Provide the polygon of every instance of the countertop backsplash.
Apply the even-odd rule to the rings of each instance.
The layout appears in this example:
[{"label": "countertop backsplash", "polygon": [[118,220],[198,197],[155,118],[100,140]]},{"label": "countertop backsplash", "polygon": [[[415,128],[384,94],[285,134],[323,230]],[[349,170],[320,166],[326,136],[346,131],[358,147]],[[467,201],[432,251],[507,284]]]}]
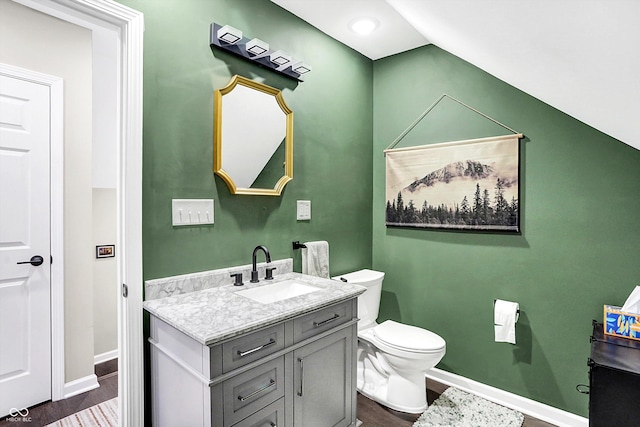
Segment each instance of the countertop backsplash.
[{"label": "countertop backsplash", "polygon": [[[252,265],[248,264],[246,265],[238,266],[181,275],[149,280],[145,281],[145,301],[183,294],[222,286],[232,284],[235,280],[229,275],[237,273],[242,273],[243,277],[243,282],[248,283],[251,277]],[[266,274],[266,267],[268,266],[277,268],[273,273],[275,278],[280,275],[293,272],[293,258],[286,258],[288,259],[276,260],[268,264],[264,262],[257,264],[260,279],[264,278]]]}]

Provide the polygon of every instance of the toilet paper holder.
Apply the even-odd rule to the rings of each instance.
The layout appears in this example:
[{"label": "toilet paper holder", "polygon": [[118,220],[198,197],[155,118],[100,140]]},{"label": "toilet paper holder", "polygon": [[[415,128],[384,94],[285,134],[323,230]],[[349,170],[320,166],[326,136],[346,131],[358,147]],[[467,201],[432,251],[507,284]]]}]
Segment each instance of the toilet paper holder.
[{"label": "toilet paper holder", "polygon": [[[517,309],[516,312],[516,323],[519,319],[520,311],[520,309]],[[497,299],[494,299],[493,302],[494,309],[495,307],[495,306]]]}]

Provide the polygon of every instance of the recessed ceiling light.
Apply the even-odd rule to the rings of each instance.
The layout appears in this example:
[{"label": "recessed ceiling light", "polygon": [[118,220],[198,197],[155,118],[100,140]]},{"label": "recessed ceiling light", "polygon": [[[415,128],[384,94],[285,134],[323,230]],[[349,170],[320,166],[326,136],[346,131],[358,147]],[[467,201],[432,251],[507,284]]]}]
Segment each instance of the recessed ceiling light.
[{"label": "recessed ceiling light", "polygon": [[366,35],[372,33],[379,25],[379,21],[373,18],[360,18],[353,20],[350,24],[351,29],[355,32],[361,35]]}]

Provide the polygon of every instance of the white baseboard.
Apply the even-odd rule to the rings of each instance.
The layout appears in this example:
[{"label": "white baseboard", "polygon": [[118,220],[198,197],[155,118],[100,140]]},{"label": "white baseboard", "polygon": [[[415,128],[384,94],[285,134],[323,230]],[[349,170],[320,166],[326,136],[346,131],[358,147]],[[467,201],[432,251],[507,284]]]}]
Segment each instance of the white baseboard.
[{"label": "white baseboard", "polygon": [[457,388],[471,393],[506,407],[516,410],[525,414],[560,427],[588,427],[588,419],[559,409],[503,390],[451,373],[435,368],[427,371],[426,377],[446,385],[453,386]]},{"label": "white baseboard", "polygon": [[119,353],[117,349],[111,351],[100,354],[94,356],[94,365],[108,361],[117,358]]},{"label": "white baseboard", "polygon": [[94,374],[69,382],[65,383],[64,388],[64,399],[98,388],[99,386],[96,374]]}]

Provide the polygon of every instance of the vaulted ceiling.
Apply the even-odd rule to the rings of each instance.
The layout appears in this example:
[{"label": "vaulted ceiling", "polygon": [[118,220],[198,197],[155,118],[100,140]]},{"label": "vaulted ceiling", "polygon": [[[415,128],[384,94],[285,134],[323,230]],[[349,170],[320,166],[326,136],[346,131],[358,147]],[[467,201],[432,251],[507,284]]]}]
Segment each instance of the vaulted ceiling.
[{"label": "vaulted ceiling", "polygon": [[[640,31],[637,22],[640,17],[640,0],[271,0],[332,37],[374,60],[431,43],[469,62],[500,79],[614,138],[640,150],[640,89]],[[352,31],[349,25],[358,17],[374,18],[379,24],[377,30],[365,37]]]}]

